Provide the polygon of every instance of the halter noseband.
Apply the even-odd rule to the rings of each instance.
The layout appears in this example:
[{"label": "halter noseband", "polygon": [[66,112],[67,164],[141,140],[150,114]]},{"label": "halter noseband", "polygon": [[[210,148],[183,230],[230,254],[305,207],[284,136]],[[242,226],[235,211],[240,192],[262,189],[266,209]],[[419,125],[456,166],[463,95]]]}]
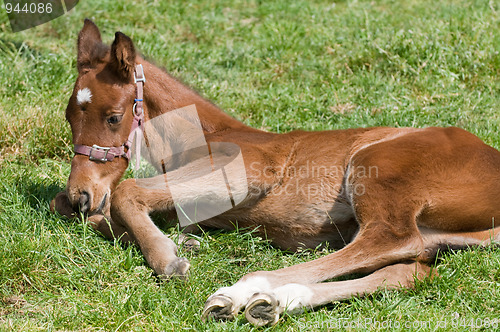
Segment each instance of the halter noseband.
[{"label": "halter noseband", "polygon": [[[102,147],[95,144],[91,147],[91,146],[76,144],[74,146],[74,153],[89,156],[89,160],[102,162],[113,161],[115,157],[123,157],[130,160],[132,151],[131,149],[136,129],[139,128],[143,129],[144,118],[143,105],[143,86],[146,81],[142,65],[143,64],[135,65],[134,79],[136,86],[136,97],[132,112],[134,116],[130,132],[127,141],[118,147]],[[138,141],[138,147],[141,145]],[[139,138],[138,134],[137,141]]]}]

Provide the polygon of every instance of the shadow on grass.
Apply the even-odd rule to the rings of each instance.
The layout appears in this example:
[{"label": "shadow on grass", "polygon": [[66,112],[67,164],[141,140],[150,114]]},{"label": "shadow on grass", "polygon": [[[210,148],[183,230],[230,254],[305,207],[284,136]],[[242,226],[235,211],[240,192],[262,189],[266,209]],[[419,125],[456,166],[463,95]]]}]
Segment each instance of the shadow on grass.
[{"label": "shadow on grass", "polygon": [[8,55],[15,56],[19,56],[24,57],[22,56],[33,57],[38,58],[42,56],[42,53],[38,50],[32,47],[27,45],[24,41],[12,39],[13,38],[6,38],[4,37],[0,38],[0,52]]},{"label": "shadow on grass", "polygon": [[55,197],[57,193],[65,189],[56,184],[42,184],[34,182],[35,181],[28,180],[25,184],[20,192],[20,193],[26,200],[30,207],[36,210],[40,211],[47,210],[47,213],[49,213],[49,207],[51,200]]}]

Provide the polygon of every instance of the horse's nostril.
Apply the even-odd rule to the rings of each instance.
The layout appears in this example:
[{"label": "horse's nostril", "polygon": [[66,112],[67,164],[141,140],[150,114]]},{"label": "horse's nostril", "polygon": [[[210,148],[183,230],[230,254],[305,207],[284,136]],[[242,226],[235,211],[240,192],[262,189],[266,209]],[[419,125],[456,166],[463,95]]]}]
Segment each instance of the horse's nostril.
[{"label": "horse's nostril", "polygon": [[79,199],[79,206],[80,210],[82,213],[86,213],[89,209],[90,211],[90,204],[91,204],[90,200],[90,196],[88,192],[84,191],[83,191]]}]

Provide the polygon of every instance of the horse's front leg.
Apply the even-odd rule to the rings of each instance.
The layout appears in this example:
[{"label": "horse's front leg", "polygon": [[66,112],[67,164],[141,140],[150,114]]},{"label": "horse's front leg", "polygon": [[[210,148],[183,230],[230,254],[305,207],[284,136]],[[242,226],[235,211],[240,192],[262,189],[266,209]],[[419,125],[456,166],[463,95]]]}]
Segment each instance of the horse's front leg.
[{"label": "horse's front leg", "polygon": [[177,256],[177,245],[156,226],[150,217],[150,213],[154,211],[160,211],[173,210],[174,207],[171,194],[167,186],[159,186],[153,189],[138,185],[135,179],[130,179],[122,182],[112,194],[111,207],[111,216],[114,223],[120,227],[123,227],[138,246],[146,259],[150,267],[160,276],[185,276],[190,266],[188,260]]},{"label": "horse's front leg", "polygon": [[60,191],[52,200],[50,204],[50,211],[53,213],[57,212],[58,213],[71,219],[77,216],[77,213],[73,208],[68,198],[67,193],[66,191]]},{"label": "horse's front leg", "polygon": [[[117,239],[126,244],[135,242],[129,235],[124,227],[114,222],[109,215],[109,210],[106,217],[103,213],[99,213],[88,216],[87,221],[92,228],[97,231],[110,240]],[[66,191],[60,191],[50,203],[50,209],[52,213],[56,212],[70,219],[80,219],[81,215],[74,209],[69,200]]]}]

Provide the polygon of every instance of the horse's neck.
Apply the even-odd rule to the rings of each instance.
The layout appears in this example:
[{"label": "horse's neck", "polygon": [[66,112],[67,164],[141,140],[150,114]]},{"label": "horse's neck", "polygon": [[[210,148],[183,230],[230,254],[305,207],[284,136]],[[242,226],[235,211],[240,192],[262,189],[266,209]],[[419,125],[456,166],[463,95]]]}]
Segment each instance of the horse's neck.
[{"label": "horse's neck", "polygon": [[158,172],[170,171],[198,160],[206,159],[209,152],[205,135],[209,133],[227,132],[232,129],[242,129],[246,131],[260,131],[247,126],[226,114],[216,106],[186,86],[163,71],[144,61],[143,63],[146,80],[144,87],[144,99],[146,118],[144,133],[148,152],[145,156]]},{"label": "horse's neck", "polygon": [[200,119],[201,125],[205,133],[212,133],[222,131],[233,128],[250,128],[242,123],[226,114],[216,106],[209,101],[205,99],[188,87],[153,65],[146,62],[144,64],[145,75],[147,80],[144,89],[144,101],[147,108],[147,116],[151,119],[167,112],[191,105],[195,105],[197,113]]}]

